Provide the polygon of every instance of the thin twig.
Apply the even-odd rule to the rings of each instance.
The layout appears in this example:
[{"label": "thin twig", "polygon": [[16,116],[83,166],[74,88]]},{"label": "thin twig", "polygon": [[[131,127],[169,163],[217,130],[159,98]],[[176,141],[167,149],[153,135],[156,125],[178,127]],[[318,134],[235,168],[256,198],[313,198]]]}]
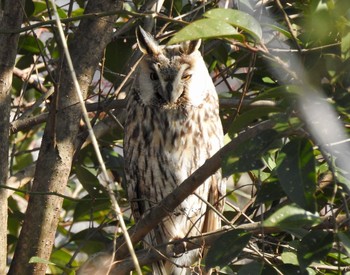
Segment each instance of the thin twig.
[{"label": "thin twig", "polygon": [[280,1],[281,0],[275,0],[277,6],[282,13],[284,17],[286,23],[290,33],[293,41],[299,52],[300,54],[301,52],[301,48],[296,37],[291,23],[290,22],[289,18],[282,5]]}]

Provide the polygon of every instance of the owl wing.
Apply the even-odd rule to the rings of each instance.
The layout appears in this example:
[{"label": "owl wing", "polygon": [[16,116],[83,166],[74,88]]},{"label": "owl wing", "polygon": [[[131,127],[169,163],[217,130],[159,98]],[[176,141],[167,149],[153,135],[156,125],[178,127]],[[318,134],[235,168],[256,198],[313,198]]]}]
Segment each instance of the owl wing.
[{"label": "owl wing", "polygon": [[[221,173],[219,171],[210,178],[210,187],[207,200],[209,204],[213,206],[219,213],[222,213],[224,208],[225,200],[226,180],[222,178]],[[203,233],[207,232],[211,232],[221,228],[221,217],[208,207],[207,210],[204,224],[203,229]]]}]

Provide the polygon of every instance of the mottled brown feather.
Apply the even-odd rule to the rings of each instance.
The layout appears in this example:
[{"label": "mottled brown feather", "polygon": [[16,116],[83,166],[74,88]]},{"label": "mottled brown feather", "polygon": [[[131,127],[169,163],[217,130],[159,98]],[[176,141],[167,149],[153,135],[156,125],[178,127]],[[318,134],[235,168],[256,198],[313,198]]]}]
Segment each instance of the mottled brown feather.
[{"label": "mottled brown feather", "polygon": [[[146,54],[141,62],[133,87],[128,95],[127,114],[124,143],[125,170],[128,186],[128,193],[134,218],[137,220],[170,193],[209,158],[221,148],[223,141],[223,133],[219,114],[218,99],[215,89],[196,44],[186,44],[167,47],[159,46],[150,36],[145,39],[139,39],[139,46]],[[188,236],[193,236],[218,229],[221,223],[219,217],[212,211],[208,209],[206,204],[196,196],[192,194],[162,221],[163,222],[144,239],[145,243],[154,246]],[[178,257],[153,265],[154,274],[190,274],[192,265],[198,260],[201,254],[199,250],[195,250]],[[221,179],[221,175],[219,171],[202,184],[196,191],[198,195],[206,200],[221,212],[223,208],[225,189],[225,181]]]}]

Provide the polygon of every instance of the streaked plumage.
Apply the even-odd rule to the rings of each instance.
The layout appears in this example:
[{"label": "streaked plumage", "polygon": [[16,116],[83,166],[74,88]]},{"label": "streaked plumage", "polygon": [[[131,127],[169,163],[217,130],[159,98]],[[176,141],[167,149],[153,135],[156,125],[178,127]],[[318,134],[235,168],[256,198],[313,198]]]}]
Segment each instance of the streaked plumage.
[{"label": "streaked plumage", "polygon": [[[223,142],[223,133],[220,119],[217,94],[202,57],[198,49],[200,43],[196,41],[173,46],[159,46],[152,36],[140,29],[138,33],[138,46],[145,55],[140,64],[133,87],[128,97],[124,144],[125,169],[128,186],[128,193],[134,217],[137,220],[152,207],[170,193],[210,157],[219,150]],[[187,236],[199,235],[203,232],[211,231],[220,227],[220,219],[214,212],[207,209],[207,205],[196,196],[192,194],[152,232],[145,239],[145,243],[154,246]],[[221,212],[223,207],[223,200],[219,201],[225,193],[225,184],[219,172],[210,178],[197,189],[196,193],[216,207]],[[190,266],[199,259],[200,250],[195,250],[184,254],[180,257],[171,259],[178,267],[168,261],[153,265],[154,273],[158,274],[165,269],[167,274],[190,274]]]}]

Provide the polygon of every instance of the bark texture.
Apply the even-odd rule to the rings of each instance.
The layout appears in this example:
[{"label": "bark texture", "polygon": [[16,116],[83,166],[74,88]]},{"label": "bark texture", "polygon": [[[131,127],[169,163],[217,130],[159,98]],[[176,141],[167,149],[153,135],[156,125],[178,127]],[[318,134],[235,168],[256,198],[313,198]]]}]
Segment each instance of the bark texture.
[{"label": "bark texture", "polygon": [[[11,101],[11,96],[10,94],[12,82],[12,75],[16,57],[19,34],[0,34],[0,118],[0,153],[1,157],[0,166],[0,184],[6,184],[8,173],[9,137],[9,125]],[[2,2],[3,10],[0,10],[0,25],[3,29],[12,30],[19,29],[21,25],[23,17],[22,7],[24,7],[24,0],[19,0],[15,1],[11,0],[6,0]],[[0,231],[0,274],[5,274],[7,254],[7,226],[8,214],[7,189],[0,189],[0,224],[2,225]]]},{"label": "bark texture", "polygon": [[[63,194],[70,174],[73,158],[76,148],[80,122],[82,113],[69,71],[68,67],[63,60],[61,69],[57,72],[60,76],[52,105],[45,130],[36,169],[32,191],[37,192],[55,192]],[[29,264],[30,257],[37,256],[43,259],[49,259],[53,246],[63,200],[61,197],[44,195],[30,197],[27,211],[9,274],[44,274],[48,265],[40,263]],[[86,98],[89,84],[101,58],[104,49],[110,40],[116,16],[113,15],[101,18],[90,18],[81,21],[79,27],[70,44],[70,52],[84,98]],[[116,9],[116,1],[110,0],[90,0],[87,5],[85,13],[101,12]]]}]

